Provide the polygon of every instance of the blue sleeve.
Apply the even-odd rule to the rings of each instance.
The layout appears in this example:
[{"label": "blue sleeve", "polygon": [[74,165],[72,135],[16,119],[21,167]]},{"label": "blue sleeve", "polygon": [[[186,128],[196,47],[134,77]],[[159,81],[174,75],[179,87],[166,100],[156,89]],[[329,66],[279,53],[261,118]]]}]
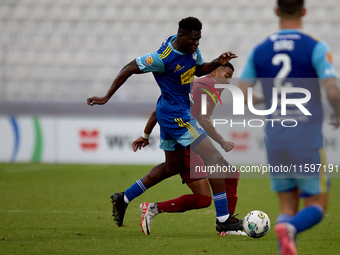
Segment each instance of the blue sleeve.
[{"label": "blue sleeve", "polygon": [[315,46],[312,53],[312,63],[315,70],[319,78],[323,78],[336,77],[336,73],[333,65],[332,54],[329,47],[328,46],[325,42],[321,41],[315,45]]},{"label": "blue sleeve", "polygon": [[149,54],[136,58],[136,62],[140,70],[144,72],[144,73],[151,72],[161,73],[164,72],[165,69],[164,64],[162,60],[157,52],[152,52],[154,53]]},{"label": "blue sleeve", "polygon": [[248,55],[247,61],[240,76],[241,80],[252,83],[254,83],[256,82],[257,74],[255,67],[254,58],[254,50],[252,50]]},{"label": "blue sleeve", "polygon": [[196,55],[197,53],[196,65],[202,65],[204,62],[204,60],[202,56],[199,48],[197,48]]}]

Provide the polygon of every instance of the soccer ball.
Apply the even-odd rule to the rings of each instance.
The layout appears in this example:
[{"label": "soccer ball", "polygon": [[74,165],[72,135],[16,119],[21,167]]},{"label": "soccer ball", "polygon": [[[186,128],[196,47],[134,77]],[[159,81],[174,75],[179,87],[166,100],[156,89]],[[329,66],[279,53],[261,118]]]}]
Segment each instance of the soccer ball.
[{"label": "soccer ball", "polygon": [[257,210],[253,210],[246,215],[243,221],[243,226],[244,230],[248,236],[255,238],[259,238],[262,237],[267,234],[270,229],[271,224],[269,218],[267,214],[261,211]]}]

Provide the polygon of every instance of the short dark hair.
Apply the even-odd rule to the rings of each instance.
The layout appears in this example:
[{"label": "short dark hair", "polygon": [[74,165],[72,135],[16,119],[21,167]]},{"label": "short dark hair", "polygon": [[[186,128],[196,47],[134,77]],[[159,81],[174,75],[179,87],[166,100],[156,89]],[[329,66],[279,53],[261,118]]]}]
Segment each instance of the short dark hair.
[{"label": "short dark hair", "polygon": [[234,66],[229,62],[228,62],[226,64],[219,66],[221,67],[225,67],[223,68],[229,67],[234,73],[235,69],[234,71]]},{"label": "short dark hair", "polygon": [[234,72],[235,70],[234,71],[234,66],[229,62],[228,62],[223,66],[228,67]]},{"label": "short dark hair", "polygon": [[194,17],[186,17],[188,18],[184,18],[177,24],[179,25],[178,29],[178,33],[191,33],[191,31],[201,31],[202,27],[202,24],[200,20]]},{"label": "short dark hair", "polygon": [[277,4],[280,15],[280,16],[285,17],[298,17],[302,16],[302,11],[304,7],[304,0],[277,0]]}]

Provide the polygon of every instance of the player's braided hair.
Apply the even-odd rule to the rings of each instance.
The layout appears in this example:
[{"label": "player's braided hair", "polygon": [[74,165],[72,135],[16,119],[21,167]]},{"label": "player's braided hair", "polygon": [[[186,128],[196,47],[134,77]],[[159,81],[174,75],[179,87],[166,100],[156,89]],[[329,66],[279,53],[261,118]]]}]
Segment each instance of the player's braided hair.
[{"label": "player's braided hair", "polygon": [[186,32],[197,31],[201,31],[202,27],[202,24],[199,19],[198,19],[194,17],[186,17],[188,18],[184,18],[180,21],[179,22],[179,29],[178,27],[179,32],[185,33]]},{"label": "player's braided hair", "polygon": [[288,17],[300,17],[302,13],[302,10],[304,6],[304,0],[277,0],[277,5],[281,16]]}]

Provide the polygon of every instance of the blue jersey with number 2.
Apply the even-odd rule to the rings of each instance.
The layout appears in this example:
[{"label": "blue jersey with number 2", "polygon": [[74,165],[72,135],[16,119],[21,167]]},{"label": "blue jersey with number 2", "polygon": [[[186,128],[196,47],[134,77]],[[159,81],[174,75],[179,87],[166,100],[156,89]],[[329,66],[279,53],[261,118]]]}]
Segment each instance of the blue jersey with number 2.
[{"label": "blue jersey with number 2", "polygon": [[[292,147],[299,148],[319,148],[323,146],[323,141],[321,129],[323,116],[320,87],[318,78],[336,77],[335,70],[332,64],[332,55],[329,48],[324,42],[305,34],[298,30],[280,30],[279,32],[270,36],[263,42],[254,48],[254,50],[249,54],[247,62],[241,75],[241,79],[253,82],[257,79],[260,79],[263,87],[266,109],[270,109],[272,105],[273,93],[273,88],[276,88],[278,93],[278,104],[277,108],[271,115],[267,116],[268,122],[267,121],[266,132],[267,136],[266,141],[267,148],[288,148]],[[305,88],[311,93],[311,99],[303,105],[311,115],[305,113],[293,103],[286,106],[286,115],[283,115],[280,102],[282,88],[291,88],[294,87]],[[302,93],[287,93],[284,98],[291,99],[297,99],[307,97]],[[297,123],[296,127],[286,127],[293,126]]]}]

